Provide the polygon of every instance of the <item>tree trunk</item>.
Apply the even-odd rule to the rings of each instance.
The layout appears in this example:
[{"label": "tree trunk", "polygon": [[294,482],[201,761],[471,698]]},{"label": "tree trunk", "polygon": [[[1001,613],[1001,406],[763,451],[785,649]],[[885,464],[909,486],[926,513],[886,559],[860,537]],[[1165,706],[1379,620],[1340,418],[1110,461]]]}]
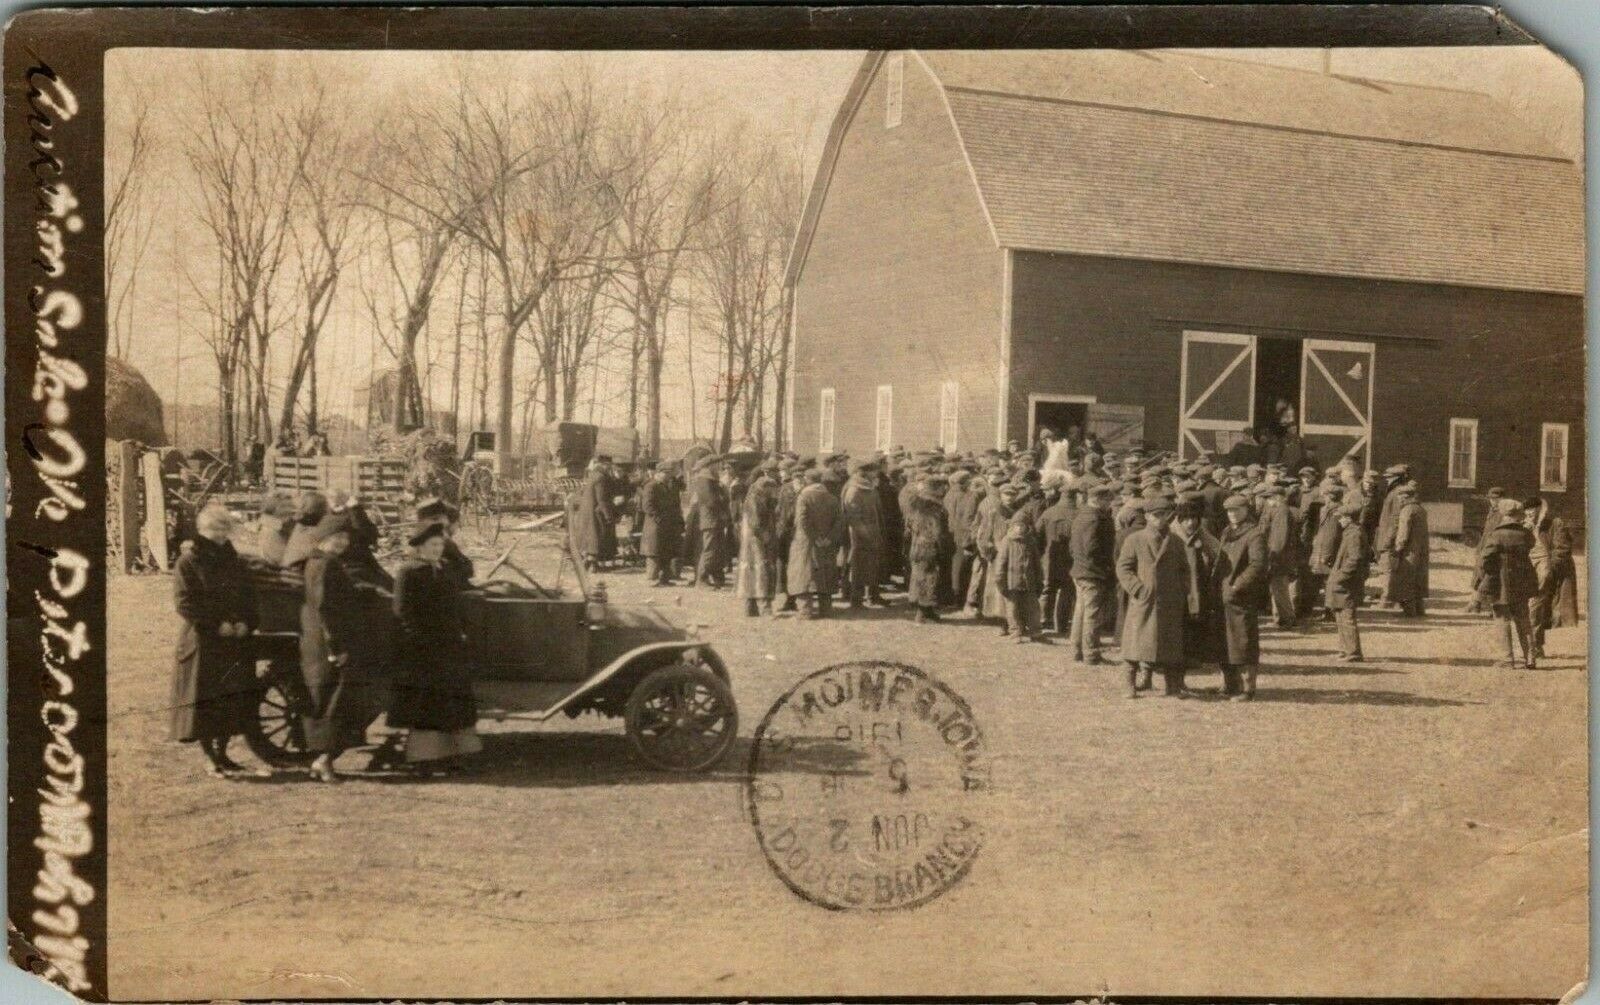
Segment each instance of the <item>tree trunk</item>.
[{"label": "tree trunk", "polygon": [[498,352],[499,371],[497,375],[498,391],[496,422],[496,446],[503,462],[513,455],[514,370],[516,346],[516,330],[510,325],[508,317],[506,330],[502,332]]},{"label": "tree trunk", "polygon": [[[309,398],[307,423],[308,429],[312,434],[320,431],[320,424],[318,394],[318,369],[316,355],[313,347],[308,364],[309,382]],[[293,408],[293,399],[290,399],[289,410]]]}]

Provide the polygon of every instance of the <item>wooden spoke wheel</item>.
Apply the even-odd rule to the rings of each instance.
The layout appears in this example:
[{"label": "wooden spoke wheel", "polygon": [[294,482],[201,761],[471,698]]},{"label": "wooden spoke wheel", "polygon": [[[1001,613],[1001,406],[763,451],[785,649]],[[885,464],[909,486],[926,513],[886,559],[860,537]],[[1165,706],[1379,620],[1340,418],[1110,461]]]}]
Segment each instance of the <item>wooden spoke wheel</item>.
[{"label": "wooden spoke wheel", "polygon": [[641,759],[659,769],[687,772],[702,771],[717,763],[731,747],[737,735],[737,713],[732,693],[722,679],[708,669],[681,662],[657,669],[643,678],[630,694],[624,712],[627,735]]},{"label": "wooden spoke wheel", "polygon": [[307,748],[302,709],[282,679],[270,677],[263,681],[258,698],[256,715],[245,735],[248,747],[257,758],[274,767],[295,767],[307,765],[314,756]]}]

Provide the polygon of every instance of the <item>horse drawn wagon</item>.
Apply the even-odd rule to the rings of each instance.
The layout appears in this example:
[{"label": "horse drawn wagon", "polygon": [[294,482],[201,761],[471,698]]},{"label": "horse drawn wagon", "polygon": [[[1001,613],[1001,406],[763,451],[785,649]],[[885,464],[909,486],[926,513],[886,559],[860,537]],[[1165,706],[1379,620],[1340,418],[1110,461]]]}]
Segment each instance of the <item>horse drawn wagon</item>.
[{"label": "horse drawn wagon", "polygon": [[[468,657],[474,673],[474,691],[480,718],[539,722],[589,712],[623,719],[631,747],[642,761],[655,768],[689,772],[709,769],[727,753],[736,738],[738,719],[727,666],[714,648],[683,622],[678,610],[650,604],[612,604],[601,589],[590,589],[581,565],[562,547],[552,586],[544,585],[502,556],[486,576],[463,595]],[[310,763],[302,721],[309,702],[300,671],[298,634],[301,585],[297,573],[261,568],[255,571],[260,623],[254,638],[259,710],[246,739],[253,753],[273,766],[292,767]],[[386,638],[398,636],[386,591],[373,587],[364,591],[374,625],[387,625]],[[560,578],[570,563],[578,590],[563,590]],[[517,572],[525,582],[493,578],[504,567]]]}]

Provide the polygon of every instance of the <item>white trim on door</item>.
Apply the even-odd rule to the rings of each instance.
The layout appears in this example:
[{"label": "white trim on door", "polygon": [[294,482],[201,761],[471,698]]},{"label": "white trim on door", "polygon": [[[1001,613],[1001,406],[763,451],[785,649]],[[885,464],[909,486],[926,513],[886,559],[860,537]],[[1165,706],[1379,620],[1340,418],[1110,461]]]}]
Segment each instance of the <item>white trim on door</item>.
[{"label": "white trim on door", "polygon": [[[1026,446],[1030,446],[1035,442],[1037,429],[1035,413],[1035,404],[1040,403],[1096,404],[1098,397],[1091,395],[1058,394],[1050,393],[1028,393],[1028,437]],[[1057,430],[1056,433],[1064,433],[1064,430]],[[1083,431],[1087,434],[1087,427]]]},{"label": "white trim on door", "polygon": [[[1184,330],[1182,334],[1180,358],[1180,387],[1178,445],[1180,457],[1190,457],[1190,444],[1197,452],[1206,449],[1192,431],[1242,431],[1254,427],[1255,393],[1258,360],[1256,336],[1227,332]],[[1250,363],[1250,381],[1247,420],[1196,419],[1194,415],[1248,358]],[[1189,346],[1193,343],[1232,345],[1240,347],[1240,352],[1192,403],[1189,397]]]}]

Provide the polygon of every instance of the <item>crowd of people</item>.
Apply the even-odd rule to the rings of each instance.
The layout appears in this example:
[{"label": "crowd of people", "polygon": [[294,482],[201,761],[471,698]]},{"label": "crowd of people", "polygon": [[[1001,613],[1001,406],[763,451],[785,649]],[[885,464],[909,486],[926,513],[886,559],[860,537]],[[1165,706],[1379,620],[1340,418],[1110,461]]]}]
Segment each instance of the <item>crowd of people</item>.
[{"label": "crowd of people", "polygon": [[[1189,697],[1185,673],[1207,664],[1221,668],[1223,695],[1246,702],[1256,695],[1262,617],[1284,631],[1301,631],[1316,619],[1335,622],[1341,661],[1364,660],[1359,611],[1369,603],[1369,574],[1382,573],[1376,602],[1408,618],[1425,617],[1430,590],[1428,517],[1407,464],[1367,471],[1351,456],[1324,470],[1141,450],[1107,451],[1090,437],[1055,438],[1047,429],[1033,447],[965,453],[715,455],[642,467],[631,482],[600,457],[568,505],[570,545],[592,567],[616,561],[621,539],[635,540],[650,584],[732,588],[748,616],[829,618],[837,608],[894,607],[898,591],[918,625],[963,615],[1020,644],[1064,641],[1078,664],[1104,664],[1112,647],[1124,668],[1127,697],[1153,690],[1157,675],[1166,696]],[[335,758],[365,743],[366,730],[384,713],[391,731],[372,764],[426,773],[470,769],[479,741],[460,602],[474,566],[456,543],[458,511],[438,499],[417,506],[407,559],[392,576],[376,555],[380,532],[358,499],[342,493],[266,497],[255,549],[260,563],[300,574],[298,631],[312,777],[336,783]],[[198,743],[216,777],[256,774],[228,758],[228,741],[252,727],[258,696],[248,642],[259,618],[251,571],[233,546],[236,523],[227,508],[210,505],[176,565],[175,602],[181,621],[173,683],[171,738]],[[1539,497],[1520,499],[1491,489],[1468,609],[1491,617],[1506,666],[1536,668],[1560,593],[1575,577],[1572,533]]]},{"label": "crowd of people", "polygon": [[[388,736],[368,768],[395,768],[423,775],[472,769],[471,756],[480,750],[460,594],[471,585],[474,565],[455,542],[458,510],[440,499],[418,504],[407,557],[392,575],[378,559],[379,530],[360,500],[345,493],[309,493],[296,500],[274,493],[264,500],[255,551],[260,564],[299,574],[298,634],[301,676],[307,707],[303,722],[312,778],[333,784],[340,780],[333,763],[343,752],[365,745],[367,729],[381,715],[387,715]],[[253,572],[232,544],[238,523],[227,508],[213,503],[198,514],[196,538],[184,547],[174,570],[175,605],[181,620],[173,680],[170,739],[199,744],[211,775],[226,778],[271,774],[270,769],[247,769],[227,756],[229,742],[251,729],[258,714],[254,656],[248,642],[260,616]]]},{"label": "crowd of people", "polygon": [[[1185,668],[1220,665],[1226,695],[1247,701],[1255,692],[1261,617],[1283,630],[1300,630],[1313,618],[1336,623],[1340,660],[1364,660],[1359,617],[1374,568],[1381,574],[1376,604],[1409,619],[1425,617],[1429,593],[1429,523],[1408,464],[1366,471],[1353,456],[1325,469],[1281,460],[1307,457],[1289,414],[1285,431],[1264,437],[1278,460],[1244,463],[1253,453],[1182,459],[1167,451],[1106,451],[1094,437],[1042,430],[1037,444],[979,453],[909,452],[698,458],[687,471],[674,462],[659,462],[629,484],[604,457],[597,459],[570,507],[573,547],[594,565],[616,556],[619,523],[634,526],[651,584],[733,588],[748,616],[831,617],[835,604],[889,606],[888,591],[901,589],[918,624],[957,614],[991,624],[1016,643],[1066,642],[1076,662],[1103,664],[1110,639],[1126,667],[1129,697],[1151,689],[1158,673],[1166,694],[1186,697]],[[1506,664],[1534,668],[1552,617],[1554,595],[1573,574],[1570,532],[1540,499],[1516,500],[1495,489],[1479,547],[1472,608],[1494,617]]]}]

